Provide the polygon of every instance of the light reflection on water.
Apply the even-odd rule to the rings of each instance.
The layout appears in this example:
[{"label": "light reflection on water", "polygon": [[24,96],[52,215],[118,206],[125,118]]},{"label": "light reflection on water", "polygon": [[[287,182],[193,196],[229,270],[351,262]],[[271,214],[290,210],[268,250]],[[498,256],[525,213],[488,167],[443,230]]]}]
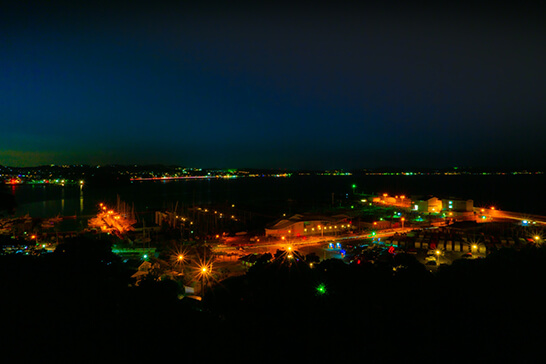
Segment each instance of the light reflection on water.
[{"label": "light reflection on water", "polygon": [[270,209],[271,213],[285,212],[289,214],[303,208],[306,211],[332,203],[332,192],[338,202],[352,196],[352,185],[356,184],[357,192],[417,195],[435,194],[440,197],[452,196],[467,199],[473,199],[475,206],[494,204],[505,210],[546,215],[546,193],[544,189],[545,175],[531,176],[366,176],[357,178],[352,176],[319,176],[280,178],[242,178],[226,180],[221,179],[161,182],[138,182],[123,186],[101,187],[68,185],[64,187],[55,185],[15,185],[9,186],[17,202],[16,216],[28,214],[34,217],[75,216],[95,215],[100,201],[115,206],[118,194],[122,201],[134,206],[137,212],[165,209],[171,209],[175,206],[192,206],[245,204],[255,211],[262,211]]}]

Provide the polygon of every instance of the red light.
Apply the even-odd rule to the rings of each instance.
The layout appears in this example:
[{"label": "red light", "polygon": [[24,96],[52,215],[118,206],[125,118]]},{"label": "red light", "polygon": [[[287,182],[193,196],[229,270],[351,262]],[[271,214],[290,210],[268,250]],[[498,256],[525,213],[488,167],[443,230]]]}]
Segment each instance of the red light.
[{"label": "red light", "polygon": [[357,264],[360,265],[361,264],[361,260],[359,260],[361,259],[357,260]]}]

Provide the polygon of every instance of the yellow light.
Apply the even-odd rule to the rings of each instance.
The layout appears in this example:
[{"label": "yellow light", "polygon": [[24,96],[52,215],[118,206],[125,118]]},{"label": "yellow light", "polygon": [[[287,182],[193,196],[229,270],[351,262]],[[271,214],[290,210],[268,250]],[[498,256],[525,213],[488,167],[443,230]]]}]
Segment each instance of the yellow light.
[{"label": "yellow light", "polygon": [[183,261],[184,259],[184,255],[180,254],[179,256],[178,254],[178,259],[179,261]]},{"label": "yellow light", "polygon": [[204,273],[208,272],[207,271],[207,268],[206,267],[202,267],[201,271]]},{"label": "yellow light", "polygon": [[538,235],[534,237],[536,239],[534,240],[539,240],[540,238]]},{"label": "yellow light", "polygon": [[290,246],[287,248],[290,252],[292,249],[292,247]]},{"label": "yellow light", "polygon": [[473,245],[472,247],[473,249],[477,249],[477,245]]},{"label": "yellow light", "polygon": [[440,255],[441,252],[438,250],[437,249],[435,253],[438,255]]},{"label": "yellow light", "polygon": [[285,240],[285,237],[283,236],[280,238],[283,240]]},{"label": "yellow light", "polygon": [[33,235],[32,234],[31,239],[35,239],[36,237],[37,236]]}]

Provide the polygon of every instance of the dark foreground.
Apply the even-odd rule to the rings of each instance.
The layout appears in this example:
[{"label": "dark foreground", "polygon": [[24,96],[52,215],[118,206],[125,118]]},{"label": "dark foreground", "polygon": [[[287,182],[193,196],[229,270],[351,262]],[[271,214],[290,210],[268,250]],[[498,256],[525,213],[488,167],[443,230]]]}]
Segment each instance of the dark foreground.
[{"label": "dark foreground", "polygon": [[179,361],[270,362],[274,361],[339,362],[346,360],[362,362],[463,362],[523,361],[542,357],[546,323],[542,297],[546,266],[546,248],[529,247],[518,251],[506,249],[494,252],[485,259],[454,262],[451,266],[441,267],[434,276],[410,255],[398,254],[375,264],[348,265],[338,260],[327,260],[310,267],[308,261],[265,256],[243,276],[227,279],[210,290],[202,303],[188,298],[179,299],[180,287],[173,281],[143,281],[138,287],[129,286],[131,273],[105,243],[76,241],[59,246],[56,253],[35,257],[13,255],[0,257],[0,276],[2,328],[2,357],[8,362],[96,362],[105,361],[140,362]]}]

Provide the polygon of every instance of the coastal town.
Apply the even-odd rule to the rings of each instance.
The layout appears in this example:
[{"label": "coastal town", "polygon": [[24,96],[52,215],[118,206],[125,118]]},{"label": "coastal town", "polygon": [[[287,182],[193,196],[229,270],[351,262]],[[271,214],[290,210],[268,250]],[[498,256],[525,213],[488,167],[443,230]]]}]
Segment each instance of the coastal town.
[{"label": "coastal town", "polygon": [[389,262],[398,253],[411,254],[432,272],[458,259],[482,259],[492,252],[507,246],[513,248],[543,244],[544,217],[502,211],[494,206],[475,207],[472,200],[444,199],[431,196],[419,199],[403,195],[392,196],[384,193],[379,195],[354,194],[344,205],[318,213],[306,212],[279,216],[259,226],[250,223],[247,215],[233,204],[228,206],[185,207],[154,211],[152,223],[138,218],[133,206],[118,199],[116,204],[100,203],[96,208],[96,214],[75,224],[76,216],[41,218],[28,216],[0,218],[0,238],[3,254],[39,255],[54,252],[60,244],[78,237],[109,241],[114,253],[121,257],[134,272],[135,284],[149,275],[159,280],[167,278],[180,281],[189,296],[199,299],[204,288],[199,268],[205,263],[208,267],[207,276],[214,282],[243,274],[264,254],[278,255],[282,252],[295,251],[302,257],[309,256],[312,262],[335,258],[350,264]]}]

